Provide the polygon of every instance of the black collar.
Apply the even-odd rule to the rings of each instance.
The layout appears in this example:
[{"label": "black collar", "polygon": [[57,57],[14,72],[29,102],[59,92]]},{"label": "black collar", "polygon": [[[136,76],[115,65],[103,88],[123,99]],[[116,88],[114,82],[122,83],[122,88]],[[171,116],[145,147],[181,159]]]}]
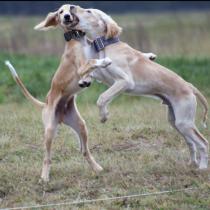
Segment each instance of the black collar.
[{"label": "black collar", "polygon": [[118,42],[120,41],[119,37],[114,37],[106,39],[105,36],[100,36],[102,37],[99,37],[94,40],[93,41],[92,45],[96,52],[100,52],[102,50],[107,46]]},{"label": "black collar", "polygon": [[69,31],[64,33],[64,37],[67,42],[71,40],[72,39],[76,40],[80,40],[81,38],[85,36],[85,32],[84,32],[77,30],[71,30],[73,31]]}]

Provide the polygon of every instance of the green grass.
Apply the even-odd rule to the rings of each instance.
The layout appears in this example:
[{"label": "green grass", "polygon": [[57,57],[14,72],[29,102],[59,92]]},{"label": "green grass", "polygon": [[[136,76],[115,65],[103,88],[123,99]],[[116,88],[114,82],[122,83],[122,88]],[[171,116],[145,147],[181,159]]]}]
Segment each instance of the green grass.
[{"label": "green grass", "polygon": [[[13,101],[20,102],[25,99],[19,88],[14,81],[10,73],[4,63],[5,60],[9,59],[16,69],[20,77],[28,89],[34,96],[44,100],[50,87],[51,80],[59,64],[60,58],[55,56],[21,55],[16,55],[5,53],[1,53],[0,56],[0,103],[5,103]],[[210,58],[186,58],[176,57],[172,58],[168,57],[160,57],[155,61],[167,67],[176,72],[186,80],[190,82],[200,89],[205,95],[210,96],[210,85],[209,81],[210,75]],[[84,91],[79,95],[78,100],[79,103],[95,103],[100,93],[104,91],[107,88],[103,85],[95,82],[88,90],[89,91]],[[128,96],[121,96],[118,101],[126,101],[128,98]]]},{"label": "green grass", "polygon": [[[107,88],[103,85],[95,82],[92,86],[78,95],[79,110],[86,121],[89,132],[90,146],[92,152],[97,161],[104,167],[104,172],[96,176],[90,169],[78,150],[78,144],[72,130],[65,126],[59,126],[58,134],[53,143],[53,152],[51,176],[51,181],[47,184],[39,183],[43,154],[43,128],[41,120],[41,114],[26,100],[13,80],[3,61],[8,58],[14,65],[25,84],[32,94],[43,100],[49,89],[52,77],[59,63],[59,58],[51,56],[13,55],[2,53],[0,65],[0,96],[1,100],[0,111],[0,208],[6,207],[41,204],[59,202],[67,200],[105,198],[115,196],[191,187],[198,187],[199,190],[138,198],[129,200],[82,205],[77,205],[75,209],[168,209],[209,209],[210,203],[209,195],[210,191],[210,179],[209,170],[202,173],[187,166],[189,155],[188,149],[182,137],[170,127],[166,119],[166,107],[154,100],[141,97],[134,97],[122,95],[114,100],[110,107],[110,120],[105,124],[99,123],[98,110],[95,103],[100,93]],[[199,88],[206,96],[210,96],[210,85],[209,81],[210,75],[210,59],[204,58],[181,58],[159,57],[157,62],[173,70]],[[208,140],[210,136],[209,129],[204,129],[201,125],[202,111],[199,104],[196,122],[200,130]],[[56,208],[57,209],[70,209],[68,207]]]},{"label": "green grass", "polygon": [[[170,127],[166,119],[166,107],[159,102],[151,99],[137,100],[131,100],[127,103],[118,103],[117,99],[110,107],[110,119],[104,124],[99,123],[98,108],[93,104],[80,104],[79,109],[87,124],[89,132],[89,142],[92,153],[98,162],[104,167],[104,171],[97,176],[93,173],[78,150],[78,144],[74,134],[69,128],[63,125],[59,127],[58,133],[53,143],[52,165],[50,177],[51,181],[47,184],[39,183],[43,154],[43,128],[41,120],[41,113],[28,103],[0,105],[0,208],[7,207],[61,202],[65,200],[105,198],[113,196],[125,195],[189,187],[199,187],[197,191],[191,191],[117,201],[83,205],[77,205],[74,209],[181,209],[209,209],[210,203],[209,195],[210,191],[210,179],[209,170],[202,173],[187,166],[189,155],[188,149],[182,137]],[[210,140],[209,128],[205,130],[201,125],[201,110],[199,105],[197,120],[198,129]],[[54,209],[71,209],[68,206]]]}]

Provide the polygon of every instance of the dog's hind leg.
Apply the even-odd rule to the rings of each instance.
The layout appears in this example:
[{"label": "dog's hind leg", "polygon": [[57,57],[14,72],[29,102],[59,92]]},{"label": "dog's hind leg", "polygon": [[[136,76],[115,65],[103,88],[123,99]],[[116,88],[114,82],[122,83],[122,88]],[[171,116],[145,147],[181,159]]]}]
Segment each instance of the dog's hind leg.
[{"label": "dog's hind leg", "polygon": [[91,154],[88,145],[88,138],[87,129],[85,123],[85,122],[80,115],[77,109],[75,101],[75,99],[73,96],[68,102],[65,113],[63,117],[63,123],[69,126],[78,134],[80,141],[81,147],[81,151],[83,155],[91,167],[95,172],[99,172],[103,170],[103,169],[95,160]]},{"label": "dog's hind leg", "polygon": [[[112,86],[100,95],[97,101],[97,106],[99,107],[99,111],[101,119],[100,119],[102,123],[106,122],[106,121],[108,118],[108,105],[114,98],[115,97],[126,90],[131,90],[133,89],[135,85],[133,79],[128,76],[128,75],[125,74],[120,76],[122,76],[122,78],[116,81],[115,82]],[[118,73],[119,75],[119,70]]]},{"label": "dog's hind leg", "polygon": [[195,124],[194,120],[196,112],[196,101],[195,96],[191,96],[188,100],[184,100],[178,103],[177,106],[173,106],[175,107],[175,116],[176,118],[175,125],[178,131],[183,135],[187,142],[192,152],[191,155],[192,161],[196,164],[197,160],[195,155],[193,152],[195,149],[195,144],[200,154],[199,169],[206,169],[208,166],[208,141],[200,134],[195,125]]},{"label": "dog's hind leg", "polygon": [[188,146],[190,154],[190,159],[188,165],[193,166],[198,166],[197,153],[196,145],[194,141],[193,142],[192,138],[188,137],[188,135],[185,135],[183,131],[181,130],[184,129],[179,127],[182,125],[178,126],[180,125],[176,125],[175,127],[178,132],[184,137],[185,141]]},{"label": "dog's hind leg", "polygon": [[176,119],[173,107],[171,103],[168,99],[164,97],[159,95],[159,97],[164,101],[162,102],[168,106],[168,120],[173,128],[174,128],[183,136],[185,140],[187,145],[188,145],[190,154],[190,158],[189,165],[196,165],[197,167],[198,163],[196,153],[196,147],[195,143],[190,139],[192,138],[186,137],[188,136],[181,134],[183,133],[179,131],[181,130],[177,128],[175,123],[176,121]]},{"label": "dog's hind leg", "polygon": [[[195,125],[194,126],[190,126],[182,122],[180,122],[176,124],[176,126],[179,131],[184,137],[186,140],[188,145],[192,152],[191,153],[191,164],[194,164],[199,166],[199,169],[206,169],[208,166],[208,141],[200,135],[200,134]],[[196,151],[195,144],[200,154],[200,159],[199,164],[196,162],[198,162],[196,158],[195,151],[195,149]]]},{"label": "dog's hind leg", "polygon": [[196,145],[191,138],[188,137],[184,135],[177,129],[179,132],[184,138],[186,142],[186,143],[188,146],[190,154],[190,160],[188,164],[190,166],[198,166],[197,153]]},{"label": "dog's hind leg", "polygon": [[196,154],[197,150],[196,152],[196,147],[195,143],[191,140],[192,139],[182,134],[183,133],[179,131],[181,130],[177,128],[175,124],[175,117],[172,106],[169,106],[168,114],[168,118],[171,125],[184,137],[185,141],[188,146],[190,154],[190,158],[189,165],[196,166],[198,165],[197,156]]},{"label": "dog's hind leg", "polygon": [[192,130],[192,135],[193,135],[199,151],[200,152],[200,156],[199,169],[206,169],[208,166],[208,154],[209,144],[207,140],[206,140],[198,130],[195,126]]},{"label": "dog's hind leg", "polygon": [[51,107],[48,106],[44,108],[42,114],[42,118],[44,125],[45,130],[44,137],[45,156],[44,157],[42,170],[41,177],[44,181],[49,181],[49,177],[51,161],[51,149],[52,141],[56,133],[58,123],[58,119],[56,118],[54,109]]}]

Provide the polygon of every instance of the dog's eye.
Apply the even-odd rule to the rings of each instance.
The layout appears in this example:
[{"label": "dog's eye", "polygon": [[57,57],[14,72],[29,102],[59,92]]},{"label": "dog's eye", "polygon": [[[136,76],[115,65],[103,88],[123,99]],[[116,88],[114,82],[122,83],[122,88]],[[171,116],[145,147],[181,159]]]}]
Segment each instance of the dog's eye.
[{"label": "dog's eye", "polygon": [[89,13],[91,13],[91,11],[89,10],[86,11]]},{"label": "dog's eye", "polygon": [[63,10],[62,10],[58,13],[61,14],[63,13]]},{"label": "dog's eye", "polygon": [[70,6],[70,10],[73,10],[75,7],[76,6]]}]

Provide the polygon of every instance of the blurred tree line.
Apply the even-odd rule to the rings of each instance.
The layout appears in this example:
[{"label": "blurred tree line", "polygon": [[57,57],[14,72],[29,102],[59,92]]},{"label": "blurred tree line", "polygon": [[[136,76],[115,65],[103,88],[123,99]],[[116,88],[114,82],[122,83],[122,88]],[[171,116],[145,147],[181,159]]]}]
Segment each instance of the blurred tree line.
[{"label": "blurred tree line", "polygon": [[138,1],[82,1],[0,1],[0,15],[40,15],[45,14],[50,11],[54,11],[63,4],[67,4],[69,3],[79,5],[85,8],[95,8],[103,10],[104,12],[117,13],[122,13],[143,11],[148,12],[172,11],[189,10],[205,10],[210,9],[210,2],[206,1]]}]

